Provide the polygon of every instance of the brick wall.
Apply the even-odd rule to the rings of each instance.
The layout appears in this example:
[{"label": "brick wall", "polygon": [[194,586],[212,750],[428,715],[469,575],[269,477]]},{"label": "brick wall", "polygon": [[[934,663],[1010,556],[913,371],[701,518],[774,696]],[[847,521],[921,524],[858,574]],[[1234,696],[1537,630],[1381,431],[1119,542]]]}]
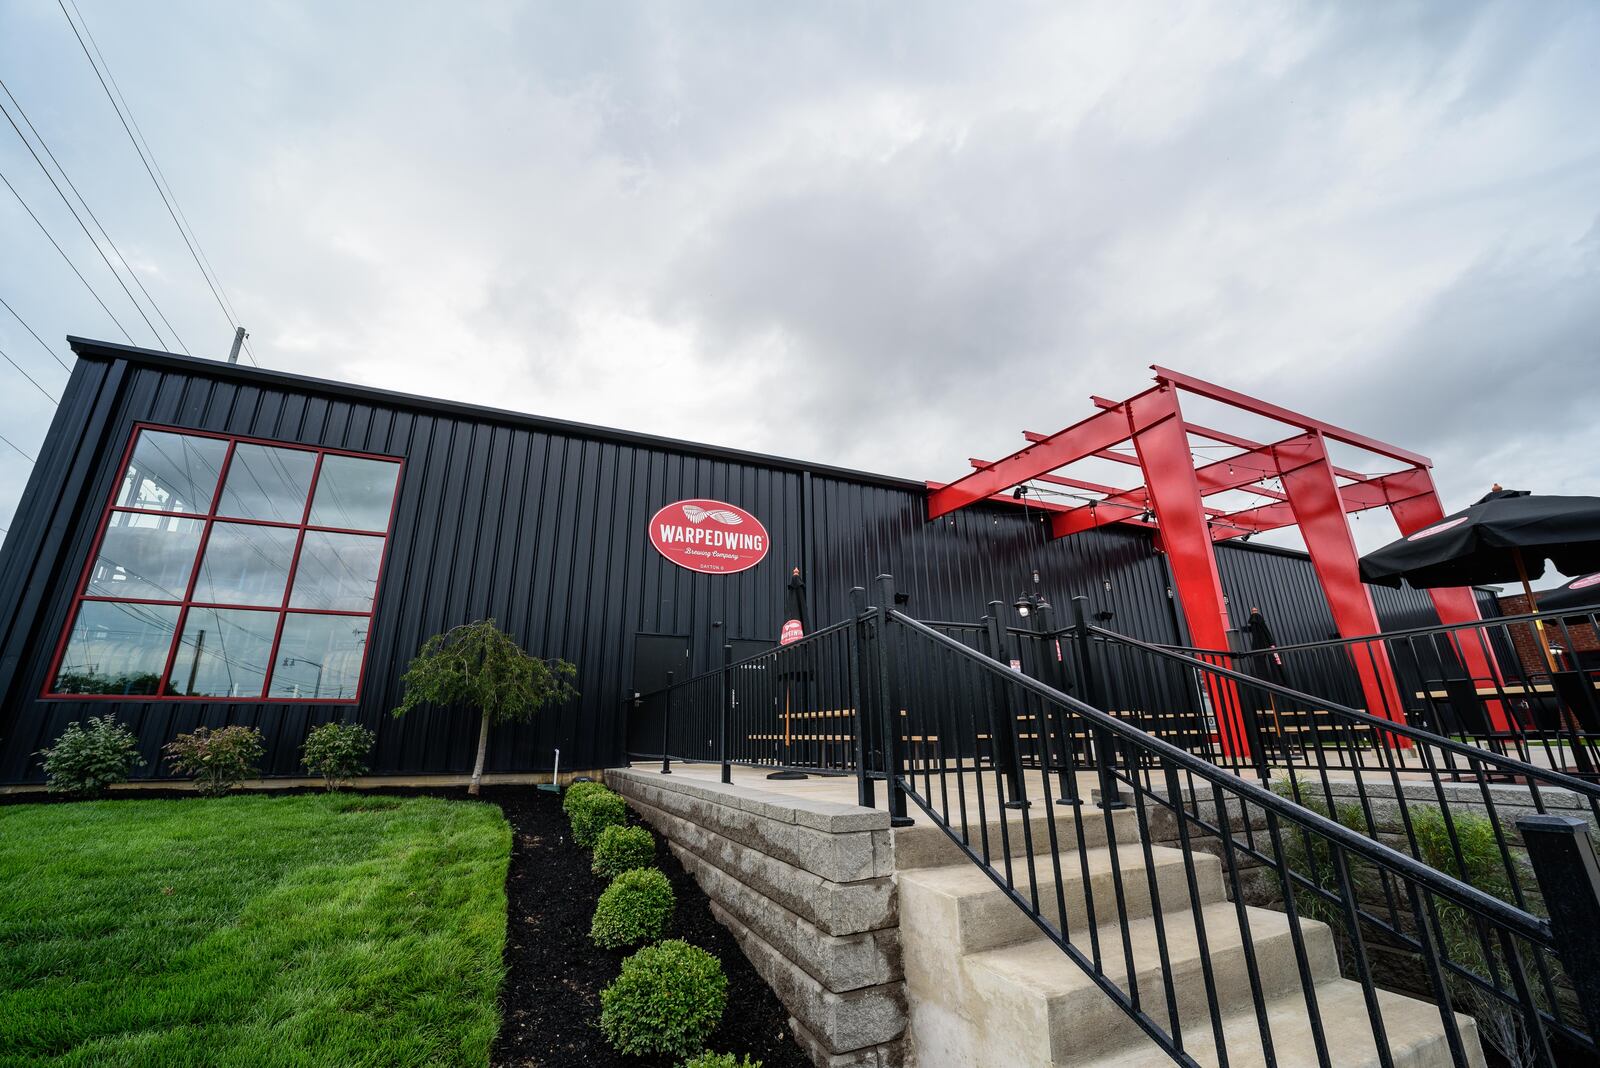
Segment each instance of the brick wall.
[{"label": "brick wall", "polygon": [[[1586,624],[1569,624],[1565,627],[1546,625],[1546,637],[1550,645],[1564,647],[1570,654],[1589,653],[1600,653],[1600,640],[1593,627]],[[1541,648],[1536,629],[1532,624],[1508,626],[1512,640],[1525,673],[1547,673],[1548,666]],[[1526,595],[1518,594],[1510,596],[1500,595],[1499,602],[1505,615],[1525,614],[1531,611]],[[1558,668],[1572,668],[1578,665],[1569,658],[1565,663],[1558,661]]]}]

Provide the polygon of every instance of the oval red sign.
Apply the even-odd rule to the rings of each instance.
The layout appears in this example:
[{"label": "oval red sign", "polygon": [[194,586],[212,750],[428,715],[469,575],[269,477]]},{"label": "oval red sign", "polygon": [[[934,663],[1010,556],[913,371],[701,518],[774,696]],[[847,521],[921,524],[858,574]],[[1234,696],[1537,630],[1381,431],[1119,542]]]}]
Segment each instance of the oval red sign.
[{"label": "oval red sign", "polygon": [[768,553],[770,542],[766,529],[753,515],[738,506],[714,500],[694,499],[672,503],[658,510],[649,523],[649,534],[652,544],[667,559],[678,565],[701,573],[728,574],[743,571],[758,564]]}]

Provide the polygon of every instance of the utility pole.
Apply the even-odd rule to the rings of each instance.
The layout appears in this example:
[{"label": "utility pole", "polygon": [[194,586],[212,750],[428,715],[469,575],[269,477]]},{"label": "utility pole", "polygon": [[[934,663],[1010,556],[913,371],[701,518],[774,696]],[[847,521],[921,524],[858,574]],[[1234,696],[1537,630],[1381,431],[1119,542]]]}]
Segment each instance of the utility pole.
[{"label": "utility pole", "polygon": [[238,326],[236,330],[228,360],[229,363],[234,364],[238,362],[240,351],[245,338],[248,336],[244,327]]}]

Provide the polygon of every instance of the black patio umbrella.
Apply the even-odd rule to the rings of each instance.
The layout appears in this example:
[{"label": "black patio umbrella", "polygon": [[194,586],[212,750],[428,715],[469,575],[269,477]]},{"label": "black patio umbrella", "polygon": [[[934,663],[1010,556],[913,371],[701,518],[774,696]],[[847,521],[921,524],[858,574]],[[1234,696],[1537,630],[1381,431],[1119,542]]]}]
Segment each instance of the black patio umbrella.
[{"label": "black patio umbrella", "polygon": [[[1399,587],[1403,580],[1420,589],[1520,581],[1530,606],[1535,603],[1529,580],[1543,575],[1547,559],[1563,574],[1576,575],[1600,570],[1600,498],[1530,494],[1526,491],[1504,490],[1497,486],[1475,504],[1365,556],[1360,561],[1361,578],[1369,583]],[[1558,670],[1549,653],[1542,620],[1534,622],[1551,672]]]},{"label": "black patio umbrella", "polygon": [[1583,609],[1600,609],[1600,571],[1575,578],[1564,585],[1537,595],[1538,608],[1542,611],[1553,611]]},{"label": "black patio umbrella", "polygon": [[1600,498],[1545,495],[1497,489],[1466,509],[1364,556],[1360,562],[1361,578],[1369,583],[1399,587],[1403,580],[1420,589],[1522,581],[1526,590],[1528,581],[1543,575],[1547,559],[1563,574],[1576,575],[1600,570]]}]

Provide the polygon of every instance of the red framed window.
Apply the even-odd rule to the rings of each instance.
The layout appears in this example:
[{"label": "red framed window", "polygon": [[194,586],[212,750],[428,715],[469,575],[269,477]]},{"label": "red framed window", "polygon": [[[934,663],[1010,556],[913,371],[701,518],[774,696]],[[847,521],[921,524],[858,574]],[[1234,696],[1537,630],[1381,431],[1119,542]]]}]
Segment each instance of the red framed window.
[{"label": "red framed window", "polygon": [[168,700],[355,702],[403,464],[396,458],[141,424],[136,427],[55,659],[44,697]]}]

